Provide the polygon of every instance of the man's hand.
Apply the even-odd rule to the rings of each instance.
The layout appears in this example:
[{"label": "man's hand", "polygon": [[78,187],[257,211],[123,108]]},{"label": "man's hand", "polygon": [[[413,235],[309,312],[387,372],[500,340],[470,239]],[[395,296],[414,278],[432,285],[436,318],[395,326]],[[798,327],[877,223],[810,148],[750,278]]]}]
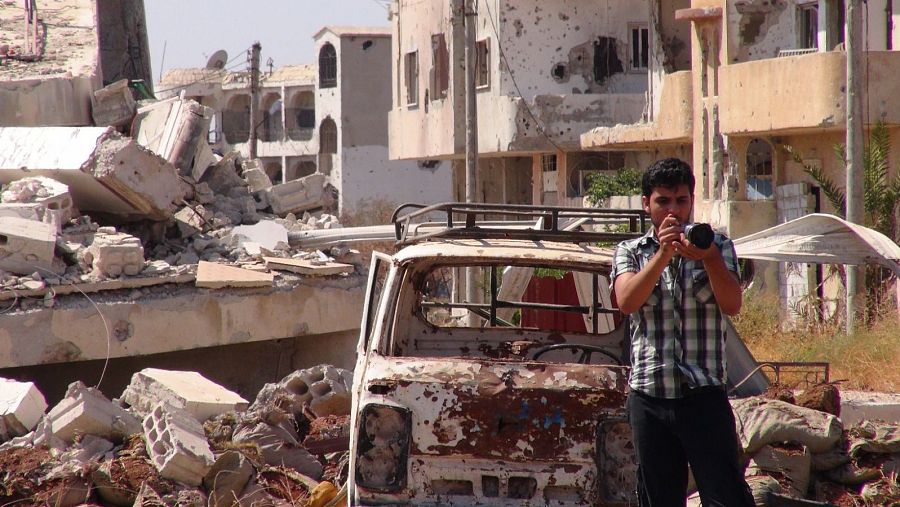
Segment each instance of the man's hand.
[{"label": "man's hand", "polygon": [[702,249],[692,244],[682,232],[679,240],[673,244],[675,252],[688,259],[694,261],[704,261],[711,258],[717,254],[720,254],[718,247],[713,243],[707,249]]},{"label": "man's hand", "polygon": [[684,238],[683,231],[683,227],[675,216],[671,214],[664,218],[657,231],[657,238],[660,244],[660,253],[665,257],[666,263],[676,251],[676,244]]}]

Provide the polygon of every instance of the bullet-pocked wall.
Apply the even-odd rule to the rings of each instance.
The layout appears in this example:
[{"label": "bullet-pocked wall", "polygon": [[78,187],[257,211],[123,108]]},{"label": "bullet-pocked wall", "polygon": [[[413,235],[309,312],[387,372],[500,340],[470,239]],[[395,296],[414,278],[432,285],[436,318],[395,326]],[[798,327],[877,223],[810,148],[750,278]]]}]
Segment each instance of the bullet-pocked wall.
[{"label": "bullet-pocked wall", "polygon": [[153,91],[153,80],[145,12],[143,0],[97,0],[99,32],[98,34],[103,85],[107,85],[121,79],[142,80],[149,90]]}]

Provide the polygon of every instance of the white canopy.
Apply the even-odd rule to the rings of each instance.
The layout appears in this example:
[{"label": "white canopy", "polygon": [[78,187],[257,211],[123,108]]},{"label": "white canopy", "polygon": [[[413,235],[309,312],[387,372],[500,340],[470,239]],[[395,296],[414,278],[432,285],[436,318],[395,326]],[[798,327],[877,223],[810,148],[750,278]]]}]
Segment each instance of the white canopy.
[{"label": "white canopy", "polygon": [[811,214],[735,240],[734,244],[739,257],[753,259],[783,262],[856,265],[870,263],[882,265],[900,276],[900,246],[884,235],[870,228],[850,223],[836,216],[827,214]]}]

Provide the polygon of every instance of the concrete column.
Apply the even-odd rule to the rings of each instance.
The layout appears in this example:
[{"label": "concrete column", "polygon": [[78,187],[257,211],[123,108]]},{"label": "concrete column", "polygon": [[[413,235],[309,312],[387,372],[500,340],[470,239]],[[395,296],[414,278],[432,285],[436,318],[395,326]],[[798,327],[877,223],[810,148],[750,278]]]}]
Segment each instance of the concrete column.
[{"label": "concrete column", "polygon": [[543,200],[543,188],[542,161],[542,154],[536,154],[532,156],[532,205],[541,205]]}]

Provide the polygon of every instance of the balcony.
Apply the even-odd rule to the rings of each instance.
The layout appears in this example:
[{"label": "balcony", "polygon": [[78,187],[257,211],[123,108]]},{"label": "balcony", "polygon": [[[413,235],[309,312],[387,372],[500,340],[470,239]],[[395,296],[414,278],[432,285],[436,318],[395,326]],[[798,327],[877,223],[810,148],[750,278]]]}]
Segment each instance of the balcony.
[{"label": "balcony", "polygon": [[[846,121],[846,102],[844,90],[846,83],[846,53],[834,51],[763,60],[723,66],[719,72],[719,112],[721,132],[728,135],[786,134],[819,132],[830,130],[843,131]],[[900,124],[900,103],[896,99],[900,94],[900,82],[896,78],[896,69],[900,67],[900,52],[884,51],[868,52],[868,63],[862,62],[867,70],[870,85],[863,84],[863,89],[868,89],[868,98],[864,99],[871,109],[867,117],[873,119],[882,119],[889,124]]]},{"label": "balcony", "polygon": [[692,76],[691,71],[681,71],[663,76],[659,110],[655,121],[645,123],[621,124],[611,127],[597,127],[581,135],[581,145],[583,149],[594,150],[634,150],[655,149],[661,144],[690,144],[692,140],[693,119]]}]

